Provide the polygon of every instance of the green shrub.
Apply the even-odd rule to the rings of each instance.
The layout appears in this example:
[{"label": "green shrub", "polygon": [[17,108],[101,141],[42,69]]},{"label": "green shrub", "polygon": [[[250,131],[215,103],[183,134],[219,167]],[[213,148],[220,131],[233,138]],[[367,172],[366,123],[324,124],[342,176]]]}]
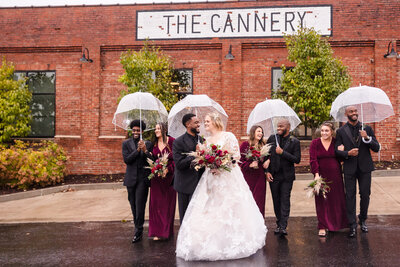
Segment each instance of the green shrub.
[{"label": "green shrub", "polygon": [[49,185],[53,185],[62,182],[66,173],[66,164],[68,157],[62,147],[53,142],[48,141],[32,144],[16,140],[14,145],[7,147],[3,145],[0,145],[0,184],[3,186],[7,186],[12,188],[17,187],[21,189],[26,189],[30,187],[43,187]]}]

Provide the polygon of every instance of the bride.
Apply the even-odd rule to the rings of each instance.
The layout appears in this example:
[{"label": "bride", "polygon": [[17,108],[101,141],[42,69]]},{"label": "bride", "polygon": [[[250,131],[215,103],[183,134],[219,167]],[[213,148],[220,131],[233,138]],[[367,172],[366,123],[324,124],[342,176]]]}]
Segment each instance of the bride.
[{"label": "bride", "polygon": [[[203,174],[192,197],[178,234],[176,252],[177,256],[186,260],[207,260],[211,261],[243,258],[251,255],[264,246],[267,229],[264,223],[264,219],[257,206],[240,169],[236,164],[231,171],[212,171],[207,168]],[[208,114],[205,118],[205,129],[212,135],[205,140],[207,145],[215,144],[220,146],[232,153],[237,162],[240,158],[240,154],[238,141],[232,133],[223,131],[223,124],[218,114]]]}]

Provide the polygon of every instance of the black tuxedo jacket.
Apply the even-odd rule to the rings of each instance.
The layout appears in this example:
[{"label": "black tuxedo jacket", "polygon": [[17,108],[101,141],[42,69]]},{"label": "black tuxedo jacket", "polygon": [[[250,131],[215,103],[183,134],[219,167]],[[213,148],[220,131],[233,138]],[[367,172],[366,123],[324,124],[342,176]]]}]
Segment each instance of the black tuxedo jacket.
[{"label": "black tuxedo jacket", "polygon": [[[193,142],[193,140],[189,134],[185,133],[176,139],[173,144],[173,149],[172,149],[175,166],[173,187],[177,192],[187,194],[193,194],[193,193],[204,170],[196,171],[191,164],[194,157],[186,155],[185,153],[191,152],[196,150],[197,143]],[[201,144],[204,140],[199,136]]]},{"label": "black tuxedo jacket", "polygon": [[137,151],[137,148],[133,139],[129,138],[123,142],[122,147],[122,152],[124,161],[127,166],[125,175],[124,180],[124,186],[135,186],[138,181],[144,181],[147,186],[150,186],[150,181],[148,177],[151,171],[151,170],[144,167],[148,165],[147,158],[151,158],[152,144],[150,141],[145,141],[145,143],[147,150],[145,154],[143,151]]},{"label": "black tuxedo jacket", "polygon": [[[369,126],[365,126],[364,129],[369,137],[372,138],[371,142],[367,144],[362,141],[360,136],[357,144],[352,137],[351,130],[347,123],[339,128],[336,134],[335,151],[336,155],[340,157],[344,161],[343,168],[343,173],[350,175],[356,173],[357,167],[363,172],[370,172],[374,170],[374,167],[370,151],[378,152],[380,148],[380,145],[377,140],[371,127]],[[358,156],[354,157],[348,155],[348,151],[354,148],[359,148]],[[344,145],[344,151],[340,151],[336,148],[341,145]]]},{"label": "black tuxedo jacket", "polygon": [[[298,164],[301,160],[301,156],[300,141],[296,138],[292,136],[289,136],[289,140],[286,143],[283,148],[283,153],[280,155],[276,154],[275,150],[276,148],[276,140],[275,135],[271,135],[268,139],[267,143],[272,144],[270,156],[270,164],[267,170],[267,172],[271,173],[273,177],[278,179],[283,175],[284,180],[291,181],[295,180],[295,170],[294,163]],[[275,175],[281,170],[280,176]]]}]

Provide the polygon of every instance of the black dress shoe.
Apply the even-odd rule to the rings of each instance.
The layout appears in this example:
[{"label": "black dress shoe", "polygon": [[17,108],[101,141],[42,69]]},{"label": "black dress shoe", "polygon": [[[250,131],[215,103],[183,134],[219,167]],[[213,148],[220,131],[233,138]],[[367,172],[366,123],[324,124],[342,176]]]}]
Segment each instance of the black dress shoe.
[{"label": "black dress shoe", "polygon": [[356,235],[356,228],[350,228],[349,234],[347,235],[351,238],[354,238]]},{"label": "black dress shoe", "polygon": [[359,223],[360,227],[362,231],[362,232],[366,233],[368,232],[368,228],[365,221],[366,220],[362,221],[360,219]]},{"label": "black dress shoe", "polygon": [[285,229],[281,229],[280,234],[281,236],[285,236],[288,235],[287,230]]},{"label": "black dress shoe", "polygon": [[281,227],[277,227],[274,231],[274,234],[277,234],[275,235],[280,234],[281,229],[279,228]]},{"label": "black dress shoe", "polygon": [[136,243],[140,241],[141,241],[142,237],[142,234],[135,234],[132,240],[132,243]]}]

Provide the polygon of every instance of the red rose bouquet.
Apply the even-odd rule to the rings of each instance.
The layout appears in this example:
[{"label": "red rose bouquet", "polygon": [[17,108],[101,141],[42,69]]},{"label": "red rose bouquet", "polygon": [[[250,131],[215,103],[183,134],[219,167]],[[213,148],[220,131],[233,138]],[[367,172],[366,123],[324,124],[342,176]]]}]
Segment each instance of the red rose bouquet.
[{"label": "red rose bouquet", "polygon": [[220,146],[212,144],[209,146],[204,146],[198,151],[188,153],[188,155],[195,157],[192,163],[195,167],[194,168],[198,170],[204,167],[210,168],[212,170],[217,171],[221,170],[230,171],[232,170],[232,166],[237,162],[233,157],[233,155],[226,150],[222,150]]},{"label": "red rose bouquet", "polygon": [[148,177],[148,179],[151,179],[157,176],[162,178],[166,178],[164,174],[168,167],[167,168],[168,163],[168,159],[169,153],[165,153],[160,157],[154,161],[148,158],[147,161],[149,164],[149,166],[145,167],[151,169],[151,173]]},{"label": "red rose bouquet", "polygon": [[269,155],[270,153],[271,144],[266,144],[259,150],[257,150],[254,146],[250,146],[246,153],[243,153],[243,154],[247,160],[256,161],[258,161],[259,162],[263,160],[261,159]]},{"label": "red rose bouquet", "polygon": [[244,153],[245,157],[247,160],[258,161],[260,160],[261,154],[260,150],[257,150],[254,146],[250,146],[248,150],[247,149],[247,153]]}]

